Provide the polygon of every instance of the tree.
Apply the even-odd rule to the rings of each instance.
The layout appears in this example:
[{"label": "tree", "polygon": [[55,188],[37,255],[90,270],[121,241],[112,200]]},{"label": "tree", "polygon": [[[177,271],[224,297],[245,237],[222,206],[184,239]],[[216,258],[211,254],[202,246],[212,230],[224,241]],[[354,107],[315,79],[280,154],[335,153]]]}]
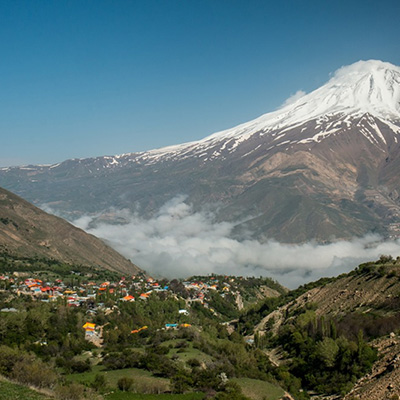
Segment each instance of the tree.
[{"label": "tree", "polygon": [[176,374],[172,377],[171,378],[171,384],[173,393],[183,393],[188,390],[190,389],[193,384],[193,380],[191,376],[187,373],[187,371],[181,369],[176,372]]},{"label": "tree", "polygon": [[103,374],[97,373],[91,386],[98,391],[106,388],[107,384],[107,382],[105,377]]},{"label": "tree", "polygon": [[316,354],[319,359],[327,366],[325,367],[331,368],[335,365],[335,361],[339,351],[339,347],[335,340],[328,337],[325,337],[322,341],[318,342],[316,346]]},{"label": "tree", "polygon": [[27,362],[27,360],[18,361],[14,366],[11,377],[21,383],[28,384],[32,385],[38,388],[52,388],[57,381],[58,377],[56,373],[48,366],[40,360],[35,360],[32,362]]},{"label": "tree", "polygon": [[119,379],[117,383],[118,388],[122,391],[129,391],[129,390],[132,386],[134,382],[135,381],[131,378],[127,377],[123,377]]}]

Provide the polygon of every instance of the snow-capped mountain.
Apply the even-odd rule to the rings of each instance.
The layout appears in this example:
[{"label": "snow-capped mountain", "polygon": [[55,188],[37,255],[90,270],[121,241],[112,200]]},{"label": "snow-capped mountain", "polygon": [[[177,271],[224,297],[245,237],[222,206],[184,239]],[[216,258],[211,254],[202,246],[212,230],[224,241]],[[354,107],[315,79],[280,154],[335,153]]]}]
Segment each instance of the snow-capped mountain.
[{"label": "snow-capped mountain", "polygon": [[17,168],[7,168],[0,171],[0,185],[12,190],[37,204],[49,204],[60,212],[74,216],[89,212],[98,213],[111,208],[130,208],[151,214],[166,201],[178,194],[185,194],[196,209],[209,204],[218,205],[218,217],[222,220],[238,221],[237,235],[246,230],[263,239],[273,238],[290,242],[297,242],[314,238],[322,241],[361,235],[371,230],[395,237],[400,231],[400,67],[371,59],[340,68],[322,87],[275,111],[233,128],[216,133],[201,140],[144,152],[79,160],[70,160],[50,166],[32,166]]},{"label": "snow-capped mountain", "polygon": [[[227,147],[231,151],[235,151],[240,144],[255,134],[266,135],[270,133],[274,140],[276,146],[281,144],[291,136],[286,133],[300,127],[305,134],[298,139],[287,141],[291,145],[318,142],[337,132],[350,129],[354,120],[365,116],[366,128],[360,132],[369,140],[375,141],[373,137],[377,135],[379,140],[386,141],[373,119],[376,118],[396,134],[400,132],[398,124],[400,120],[400,68],[391,64],[375,60],[357,62],[349,66],[343,67],[337,71],[327,84],[312,92],[302,97],[295,102],[274,112],[268,113],[254,120],[230,129],[215,133],[199,141],[175,145],[138,154],[131,154],[141,161],[153,162],[163,158],[171,159],[177,156],[196,155],[205,157],[204,151],[210,148],[214,148],[216,144],[223,142],[219,148],[210,156],[214,158],[221,155]],[[306,136],[310,132],[307,128],[307,122],[315,121],[313,136]],[[124,155],[112,158],[112,163],[117,164],[119,158],[128,156]]]}]

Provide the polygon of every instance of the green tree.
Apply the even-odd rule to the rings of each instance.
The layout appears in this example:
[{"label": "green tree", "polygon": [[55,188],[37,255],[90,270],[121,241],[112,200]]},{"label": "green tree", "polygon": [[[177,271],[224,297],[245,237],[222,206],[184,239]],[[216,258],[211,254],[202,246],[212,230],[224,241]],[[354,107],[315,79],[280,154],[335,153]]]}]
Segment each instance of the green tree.
[{"label": "green tree", "polygon": [[190,374],[186,370],[180,369],[171,378],[171,384],[173,393],[183,393],[187,391],[192,387],[193,383],[193,379]]},{"label": "green tree", "polygon": [[131,378],[127,377],[123,377],[119,379],[117,383],[118,388],[122,391],[129,391],[132,386],[134,382],[135,381]]},{"label": "green tree", "polygon": [[318,342],[316,346],[316,354],[319,359],[324,363],[326,367],[331,368],[335,365],[336,358],[339,351],[339,347],[335,340],[328,337],[325,337],[322,341]]}]

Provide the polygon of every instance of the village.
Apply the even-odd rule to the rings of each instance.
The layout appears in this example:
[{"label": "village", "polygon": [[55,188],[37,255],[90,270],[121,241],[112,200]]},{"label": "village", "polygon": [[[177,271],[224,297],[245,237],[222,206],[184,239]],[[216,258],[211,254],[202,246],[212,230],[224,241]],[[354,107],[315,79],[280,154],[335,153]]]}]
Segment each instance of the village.
[{"label": "village", "polygon": [[[20,310],[15,305],[17,299],[25,296],[35,301],[47,303],[62,304],[72,308],[81,308],[85,310],[86,320],[82,328],[85,332],[85,338],[100,348],[102,341],[102,326],[97,325],[92,321],[98,312],[102,312],[106,315],[118,310],[121,303],[149,301],[152,295],[162,293],[166,296],[184,299],[185,307],[178,310],[180,320],[174,320],[164,324],[162,328],[167,330],[190,327],[190,310],[194,303],[200,305],[217,317],[219,313],[210,305],[211,293],[217,293],[223,298],[231,294],[232,299],[242,299],[236,281],[247,279],[240,277],[217,276],[197,277],[183,281],[174,280],[170,282],[164,279],[158,280],[143,274],[120,278],[119,280],[102,282],[88,279],[79,272],[71,271],[71,275],[80,279],[60,278],[50,281],[46,281],[25,272],[16,272],[0,275],[0,291],[7,292],[11,295],[7,302],[7,307],[0,308],[0,313],[15,313]],[[130,334],[137,334],[147,329],[149,326],[143,325],[132,330]],[[242,308],[242,301],[237,304]]]},{"label": "village", "polygon": [[[11,275],[0,275],[0,291],[7,290],[18,295],[25,295],[32,296],[32,298],[44,302],[56,301],[59,299],[65,299],[69,307],[77,307],[91,300],[101,307],[105,298],[118,298],[119,301],[127,301],[146,300],[154,292],[175,292],[168,285],[166,280],[158,281],[143,274],[127,278],[123,277],[117,282],[110,282],[108,281],[100,283],[94,281],[90,281],[72,286],[66,283],[61,279],[57,279],[53,282],[43,282],[40,278],[28,277],[28,273],[15,272]],[[218,278],[214,276],[202,277],[201,281],[195,280],[183,281],[181,284],[190,296],[187,299],[188,303],[196,301],[208,308],[207,299],[207,292],[212,291],[219,291],[222,295],[229,293],[237,294],[237,291],[232,291],[231,284],[237,279],[244,279],[240,277],[224,277],[231,282],[220,282]],[[70,272],[74,274],[79,274],[72,271]]]},{"label": "village", "polygon": [[[279,285],[268,278],[240,277],[221,275],[195,276],[185,279],[159,279],[142,273],[122,276],[114,272],[77,265],[71,266],[50,260],[4,256],[0,275],[0,360],[16,359],[13,354],[18,351],[24,352],[24,360],[34,360],[35,379],[45,379],[52,372],[55,380],[69,393],[75,386],[90,399],[95,394],[107,396],[114,391],[142,394],[189,394],[201,398],[208,392],[215,394],[226,389],[220,385],[219,375],[229,380],[251,377],[267,379],[266,356],[257,351],[255,341],[242,334],[250,325],[245,321],[240,321],[242,310],[264,296],[267,290],[274,291]],[[8,376],[26,379],[17,361],[13,362]],[[263,359],[261,370],[254,361],[256,356]],[[26,361],[23,365],[31,365],[32,361]],[[260,385],[271,385],[261,380]],[[239,393],[242,386],[235,387]]]}]

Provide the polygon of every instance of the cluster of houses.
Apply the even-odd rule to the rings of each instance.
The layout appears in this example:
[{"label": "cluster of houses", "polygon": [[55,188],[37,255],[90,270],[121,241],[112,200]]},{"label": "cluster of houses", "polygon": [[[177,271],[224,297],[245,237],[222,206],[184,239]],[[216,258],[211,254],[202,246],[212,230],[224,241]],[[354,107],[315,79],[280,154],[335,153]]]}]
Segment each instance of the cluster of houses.
[{"label": "cluster of houses", "polygon": [[[54,301],[60,298],[66,299],[69,306],[78,306],[82,303],[90,299],[106,297],[111,296],[122,301],[132,302],[138,299],[145,300],[154,292],[170,291],[169,286],[158,282],[152,278],[145,277],[144,275],[135,276],[128,278],[122,277],[119,282],[104,282],[100,283],[92,281],[73,286],[67,284],[60,279],[58,279],[53,282],[44,282],[38,278],[15,276],[0,275],[0,281],[7,281],[9,284],[9,290],[19,295],[24,294],[39,298],[45,301]],[[215,277],[211,276],[204,280],[191,280],[183,282],[184,287],[188,292],[190,296],[188,301],[199,301],[203,303],[207,300],[207,292],[212,291],[219,291],[223,295],[232,291],[231,284],[234,279],[226,277],[226,281],[221,282]]]},{"label": "cluster of houses", "polygon": [[168,286],[161,286],[151,278],[139,277],[134,276],[128,280],[124,277],[118,282],[104,282],[100,283],[92,281],[75,285],[68,284],[59,279],[52,282],[44,282],[40,279],[36,278],[28,277],[24,279],[18,273],[19,277],[4,275],[0,275],[0,281],[7,283],[8,290],[19,295],[29,295],[42,301],[54,301],[60,298],[66,299],[68,306],[76,307],[91,299],[100,299],[112,296],[114,299],[122,301],[136,301],[135,296],[129,293],[140,292],[137,297],[144,300],[148,298],[153,291],[164,291],[168,290]]},{"label": "cluster of houses", "polygon": [[[67,284],[68,280],[57,279],[53,282],[45,282],[40,279],[27,276],[27,274],[15,273],[11,276],[5,275],[0,275],[0,290],[5,289],[17,295],[28,295],[35,299],[45,302],[52,302],[62,298],[69,307],[78,307],[85,304],[91,303],[88,312],[95,313],[97,308],[103,307],[107,299],[123,302],[146,301],[152,293],[173,291],[171,287],[167,285],[165,281],[160,282],[143,274],[126,278],[122,277],[118,282],[103,282],[87,281],[83,283]],[[223,296],[229,293],[238,294],[234,280],[239,278],[225,277],[221,279],[215,276],[193,278],[182,283],[187,295],[186,301],[188,308],[191,302],[199,302],[205,307],[211,309],[208,303],[210,291],[217,291]],[[187,313],[187,310],[180,310],[180,313]]]},{"label": "cluster of houses", "polygon": [[225,297],[227,294],[236,295],[240,294],[240,292],[235,284],[236,279],[241,279],[243,278],[230,277],[226,277],[209,276],[207,277],[198,277],[198,279],[193,279],[183,282],[185,288],[189,294],[188,303],[195,302],[200,302],[205,308],[209,308],[213,313],[214,311],[209,305],[208,301],[210,297],[209,294],[210,291],[216,291],[220,293],[221,297]]},{"label": "cluster of houses", "polygon": [[[99,309],[107,313],[119,308],[115,305],[121,302],[147,301],[152,293],[163,292],[170,292],[176,294],[176,287],[171,282],[168,286],[165,281],[160,282],[144,275],[128,277],[123,277],[117,282],[99,282],[87,280],[78,284],[76,280],[64,279],[57,279],[52,282],[45,281],[19,273],[15,273],[11,275],[0,275],[0,290],[6,290],[18,296],[27,295],[38,301],[51,302],[62,300],[68,307],[79,307],[85,305],[88,320],[82,327],[85,333],[85,338],[100,347],[102,343],[102,328],[91,321],[91,316],[96,314]],[[223,297],[228,294],[237,295],[239,291],[236,280],[241,278],[210,276],[208,277],[196,277],[179,283],[179,287],[185,291],[186,307],[179,310],[179,315],[188,316],[190,304],[194,302],[198,302],[211,311],[216,312],[209,306],[210,292],[218,292]],[[189,328],[191,323],[179,323],[175,321],[165,324],[163,329],[167,330],[185,328]],[[0,309],[0,312],[19,312],[10,301],[7,308]],[[131,331],[132,336],[148,329],[146,325]],[[111,308],[104,306],[110,298],[115,304]]]}]

